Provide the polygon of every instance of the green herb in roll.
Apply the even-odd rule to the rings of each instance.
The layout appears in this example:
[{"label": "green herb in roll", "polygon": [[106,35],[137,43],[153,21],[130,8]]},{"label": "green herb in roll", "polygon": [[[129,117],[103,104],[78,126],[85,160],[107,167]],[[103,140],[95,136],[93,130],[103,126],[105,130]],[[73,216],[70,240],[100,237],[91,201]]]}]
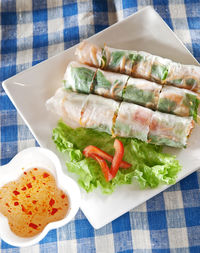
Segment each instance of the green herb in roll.
[{"label": "green herb in roll", "polygon": [[192,116],[195,121],[197,120],[197,114],[198,108],[200,101],[196,93],[190,91],[186,89],[180,89],[175,87],[169,86],[164,86],[161,92],[159,97],[157,109],[163,112],[170,113],[184,117]]},{"label": "green herb in roll", "polygon": [[67,89],[78,92],[85,93],[90,93],[91,88],[92,90],[93,81],[95,77],[96,69],[79,63],[78,62],[72,61],[68,66],[66,72],[64,76],[64,87]]},{"label": "green herb in roll", "polygon": [[106,59],[106,65],[104,68],[104,69],[126,74],[131,75],[132,69],[134,62],[137,58],[136,56],[134,61],[134,55],[133,54],[127,50],[119,50],[115,49],[105,46],[104,49],[104,55]]},{"label": "green herb in roll", "polygon": [[138,104],[149,108],[156,109],[159,96],[162,86],[144,79],[134,78],[129,78],[123,94],[123,100],[127,102],[130,102]]},{"label": "green herb in roll", "polygon": [[129,52],[128,57],[132,62],[133,64],[137,64],[136,63],[141,61],[143,58],[140,54],[134,53],[130,53]]},{"label": "green herb in roll", "polygon": [[114,51],[116,52],[112,52],[110,57],[109,68],[115,68],[120,67],[120,64],[124,57],[126,57],[126,55],[124,51]]},{"label": "green herb in roll", "polygon": [[96,73],[96,74],[94,82],[94,93],[98,95],[101,95],[107,97],[112,98],[116,100],[122,100],[122,93],[125,86],[129,77],[129,76],[121,74],[110,72],[103,71],[99,69],[98,69]]},{"label": "green herb in roll", "polygon": [[153,64],[152,66],[151,75],[152,79],[154,79],[161,82],[165,80],[167,78],[168,72],[168,68],[165,66]]},{"label": "green herb in roll", "polygon": [[189,79],[185,79],[187,80],[185,81],[187,85],[192,87],[196,85],[196,80],[192,78],[187,78]]},{"label": "green herb in roll", "polygon": [[171,80],[171,83],[175,85],[176,86],[181,86],[183,79],[174,79],[176,80]]}]

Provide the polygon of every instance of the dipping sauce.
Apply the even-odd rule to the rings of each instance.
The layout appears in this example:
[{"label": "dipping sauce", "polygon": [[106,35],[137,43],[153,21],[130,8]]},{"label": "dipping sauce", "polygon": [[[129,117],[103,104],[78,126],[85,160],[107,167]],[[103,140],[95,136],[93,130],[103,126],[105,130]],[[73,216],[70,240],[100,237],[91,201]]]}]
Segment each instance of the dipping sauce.
[{"label": "dipping sauce", "polygon": [[63,219],[66,215],[68,211],[69,207],[69,201],[68,197],[62,190],[57,187],[56,181],[54,177],[48,170],[38,168],[34,168],[24,172],[22,176],[18,179],[7,184],[0,188],[0,212],[8,218],[9,225],[11,230],[17,235],[21,237],[31,237],[41,232],[47,224],[51,222],[56,221]]}]

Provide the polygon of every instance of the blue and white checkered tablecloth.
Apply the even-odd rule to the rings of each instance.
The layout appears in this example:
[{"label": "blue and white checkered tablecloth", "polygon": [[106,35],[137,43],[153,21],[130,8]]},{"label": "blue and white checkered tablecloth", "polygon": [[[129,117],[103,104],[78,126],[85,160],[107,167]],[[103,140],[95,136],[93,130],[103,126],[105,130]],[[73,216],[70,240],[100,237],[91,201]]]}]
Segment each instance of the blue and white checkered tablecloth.
[{"label": "blue and white checkered tablecloth", "polygon": [[[0,38],[0,82],[76,44],[81,40],[90,36],[119,21],[147,5],[152,5],[194,55],[200,61],[200,0],[116,0],[111,1],[99,0],[87,1],[81,0],[0,0],[1,15]],[[85,253],[95,252],[102,253],[121,252],[125,253],[134,252],[140,253],[159,252],[178,252],[182,253],[195,252],[200,252],[200,173],[196,172],[188,177],[142,205],[125,214],[99,230],[94,229],[80,210],[72,221],[64,227],[50,231],[44,239],[34,246],[25,248],[17,248],[0,241],[0,252],[67,252],[72,253],[76,252]],[[37,144],[27,127],[0,85],[0,135],[1,165],[6,164],[18,152],[23,149]]]}]

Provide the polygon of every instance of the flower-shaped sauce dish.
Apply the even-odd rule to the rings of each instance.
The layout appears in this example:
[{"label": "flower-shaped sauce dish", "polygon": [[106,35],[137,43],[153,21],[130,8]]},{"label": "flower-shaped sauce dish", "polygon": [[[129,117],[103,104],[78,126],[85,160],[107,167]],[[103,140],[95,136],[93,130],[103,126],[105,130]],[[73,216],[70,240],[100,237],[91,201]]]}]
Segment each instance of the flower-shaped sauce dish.
[{"label": "flower-shaped sauce dish", "polygon": [[[79,187],[75,181],[63,173],[60,161],[56,154],[46,148],[36,147],[31,147],[20,152],[7,164],[0,167],[0,237],[9,244],[14,246],[23,247],[32,245],[43,239],[50,230],[63,226],[72,220],[80,207],[81,195]],[[23,224],[23,221],[26,213],[27,215],[27,221],[22,225],[19,224],[20,218]],[[36,232],[32,230],[39,228],[40,225],[40,229]],[[30,235],[24,235],[27,230]],[[46,216],[46,223],[41,224],[45,219]],[[34,206],[34,213],[32,209],[28,209]],[[3,194],[10,198],[7,201],[6,197]],[[48,202],[46,206],[44,205],[45,201]],[[14,218],[12,222],[10,216]],[[29,181],[32,177],[33,182]],[[37,225],[31,220],[36,221]],[[25,180],[27,175],[27,183]],[[51,190],[55,188],[55,192]],[[32,200],[30,192],[32,192]],[[57,206],[59,202],[61,206]],[[60,212],[62,215],[58,216]],[[41,194],[40,198],[37,197]],[[17,213],[13,213],[17,210]]]}]

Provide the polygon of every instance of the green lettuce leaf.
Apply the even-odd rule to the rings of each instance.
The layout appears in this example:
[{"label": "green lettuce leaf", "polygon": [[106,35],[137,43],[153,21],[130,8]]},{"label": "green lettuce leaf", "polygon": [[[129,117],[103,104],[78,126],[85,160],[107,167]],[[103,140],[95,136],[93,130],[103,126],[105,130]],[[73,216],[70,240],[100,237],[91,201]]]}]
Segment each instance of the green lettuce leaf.
[{"label": "green lettuce leaf", "polygon": [[168,154],[162,153],[162,147],[147,143],[131,138],[118,138],[123,142],[124,148],[124,160],[132,164],[132,167],[128,169],[119,169],[119,170],[115,178],[109,182],[106,182],[100,167],[96,161],[90,158],[86,158],[81,154],[84,148],[89,145],[94,145],[113,155],[115,151],[113,147],[114,139],[108,134],[97,131],[93,129],[79,128],[73,129],[61,121],[59,121],[57,127],[53,131],[53,135],[52,137],[59,151],[66,155],[66,165],[69,171],[78,175],[78,184],[88,192],[90,192],[99,186],[104,194],[108,194],[112,193],[117,185],[131,184],[135,179],[143,189],[147,187],[153,188],[156,187],[160,184],[173,184],[176,182],[177,174],[180,171],[181,167],[179,163],[174,156]]}]

